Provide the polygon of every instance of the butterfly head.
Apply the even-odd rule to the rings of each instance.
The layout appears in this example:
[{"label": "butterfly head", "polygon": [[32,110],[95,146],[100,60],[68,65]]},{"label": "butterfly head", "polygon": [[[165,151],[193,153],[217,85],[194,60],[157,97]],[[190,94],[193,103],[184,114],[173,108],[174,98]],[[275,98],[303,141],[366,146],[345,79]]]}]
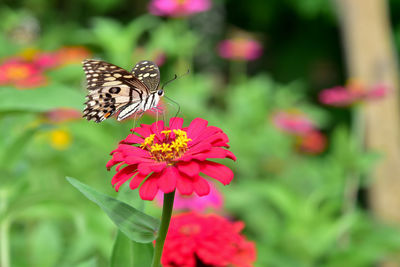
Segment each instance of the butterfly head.
[{"label": "butterfly head", "polygon": [[164,94],[164,90],[163,89],[159,89],[157,92],[157,93],[161,98]]}]

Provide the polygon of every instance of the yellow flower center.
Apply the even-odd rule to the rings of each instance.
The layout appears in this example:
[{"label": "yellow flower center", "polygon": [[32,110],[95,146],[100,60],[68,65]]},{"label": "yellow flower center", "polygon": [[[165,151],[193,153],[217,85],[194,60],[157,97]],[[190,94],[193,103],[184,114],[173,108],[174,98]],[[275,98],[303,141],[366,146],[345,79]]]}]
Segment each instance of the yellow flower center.
[{"label": "yellow flower center", "polygon": [[58,150],[64,150],[68,148],[71,142],[72,137],[68,131],[60,129],[55,130],[51,131],[50,142],[52,146],[53,147]]},{"label": "yellow flower center", "polygon": [[9,79],[14,80],[20,80],[24,79],[28,77],[30,72],[28,67],[23,66],[11,66],[13,67],[9,67],[6,71],[6,75]]},{"label": "yellow flower center", "polygon": [[[155,134],[150,135],[149,137],[145,138],[144,142],[140,145],[140,149],[141,148],[148,151],[152,154],[153,159],[159,162],[166,161],[169,165],[173,165],[173,161],[181,157],[186,151],[188,147],[188,142],[192,140],[187,137],[187,132],[177,129],[171,130],[165,130],[161,132],[165,137],[162,143],[154,143]],[[176,137],[172,138],[171,139],[171,135],[172,131]]]}]

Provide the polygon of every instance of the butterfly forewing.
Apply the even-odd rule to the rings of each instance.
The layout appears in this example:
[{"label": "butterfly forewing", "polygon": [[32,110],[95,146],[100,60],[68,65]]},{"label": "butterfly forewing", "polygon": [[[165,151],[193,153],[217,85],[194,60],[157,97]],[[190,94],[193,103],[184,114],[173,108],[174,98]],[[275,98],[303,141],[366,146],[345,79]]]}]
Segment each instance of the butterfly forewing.
[{"label": "butterfly forewing", "polygon": [[87,98],[86,106],[83,112],[86,119],[100,122],[112,115],[117,111],[132,104],[140,103],[149,97],[150,92],[149,88],[131,73],[115,65],[99,60],[85,60],[83,63],[83,68],[85,72],[87,81],[87,87],[89,91]]},{"label": "butterfly forewing", "polygon": [[137,63],[132,70],[132,74],[146,85],[150,92],[154,92],[157,91],[160,81],[160,72],[158,67],[154,62],[146,60],[144,60]]}]

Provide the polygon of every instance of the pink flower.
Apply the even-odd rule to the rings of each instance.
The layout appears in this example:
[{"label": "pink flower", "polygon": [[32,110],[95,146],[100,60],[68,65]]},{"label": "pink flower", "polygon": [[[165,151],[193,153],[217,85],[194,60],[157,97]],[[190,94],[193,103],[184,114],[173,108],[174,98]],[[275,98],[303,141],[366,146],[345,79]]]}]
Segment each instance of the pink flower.
[{"label": "pink flower", "polygon": [[316,130],[313,130],[301,136],[298,136],[297,143],[297,147],[299,151],[308,154],[319,154],[323,152],[325,150],[326,146],[326,137],[320,132]]},{"label": "pink flower", "polygon": [[218,51],[219,55],[223,58],[237,60],[241,60],[248,61],[258,59],[262,54],[262,48],[261,44],[257,41],[252,39],[246,38],[235,38],[221,41],[218,46]]},{"label": "pink flower", "polygon": [[210,0],[152,0],[149,5],[150,14],[151,13],[158,16],[181,17],[189,16],[197,13],[206,11],[210,8],[211,4]]},{"label": "pink flower", "polygon": [[32,63],[24,61],[18,58],[13,58],[3,62],[0,66],[0,85],[12,85],[22,89],[25,88],[32,88],[40,86],[46,84],[46,79],[43,74],[37,66]]},{"label": "pink flower", "polygon": [[200,118],[193,120],[188,127],[183,127],[183,118],[170,118],[170,127],[164,126],[164,121],[158,121],[150,125],[142,125],[132,131],[140,135],[131,134],[119,144],[118,148],[111,152],[112,158],[106,165],[108,169],[117,164],[116,173],[111,181],[117,191],[123,183],[131,179],[130,186],[132,190],[140,187],[139,194],[143,200],[153,200],[158,190],[168,194],[176,189],[183,195],[190,195],[194,192],[201,197],[210,194],[210,186],[206,179],[198,174],[202,173],[219,181],[225,185],[229,184],[233,178],[233,173],[227,166],[206,159],[211,158],[227,158],[237,160],[233,153],[223,148],[228,146],[229,137],[220,129],[213,126],[207,126],[208,122]]},{"label": "pink flower", "polygon": [[161,262],[164,267],[173,267],[177,266],[184,267],[209,266],[218,266],[223,267],[227,266],[240,267],[249,267],[253,266],[256,256],[256,251],[254,243],[249,241],[240,233],[244,227],[244,222],[232,222],[218,215],[203,215],[192,212],[177,215],[172,217],[165,244]]},{"label": "pink flower", "polygon": [[350,82],[348,86],[344,87],[339,86],[323,90],[319,95],[319,99],[321,103],[328,105],[341,107],[342,106],[347,106],[364,101],[368,100],[379,99],[385,96],[388,90],[386,86],[382,84],[378,84],[368,88],[357,82],[352,81],[354,82]]},{"label": "pink flower", "polygon": [[43,69],[53,68],[54,67],[58,66],[59,62],[59,58],[58,57],[55,53],[47,52],[41,52],[36,54],[33,60],[33,63],[37,66]]},{"label": "pink flower", "polygon": [[314,123],[305,114],[300,111],[296,110],[290,111],[280,111],[274,114],[272,119],[275,126],[284,131],[291,134],[300,135],[309,132],[315,128]]},{"label": "pink flower", "polygon": [[[223,196],[210,181],[210,192],[208,195],[200,197],[195,195],[187,196],[180,195],[179,193],[175,195],[174,206],[173,205],[174,210],[186,210],[193,211],[202,212],[209,208],[216,209],[220,209],[223,204]],[[157,202],[161,207],[163,203],[163,196],[159,191],[156,197]]]},{"label": "pink flower", "polygon": [[44,117],[49,121],[53,123],[60,123],[68,121],[77,120],[82,118],[82,115],[80,111],[72,108],[58,108],[52,110],[45,113],[44,112]]}]

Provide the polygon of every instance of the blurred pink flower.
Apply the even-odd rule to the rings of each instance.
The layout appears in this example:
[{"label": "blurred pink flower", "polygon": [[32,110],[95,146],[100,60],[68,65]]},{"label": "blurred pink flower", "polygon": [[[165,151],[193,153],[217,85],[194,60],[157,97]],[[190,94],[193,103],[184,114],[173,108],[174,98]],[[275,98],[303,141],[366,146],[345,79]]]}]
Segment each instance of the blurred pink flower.
[{"label": "blurred pink flower", "polygon": [[49,52],[40,52],[35,55],[33,59],[33,63],[39,67],[43,69],[52,68],[58,66],[59,62],[59,58],[58,58],[57,54]]},{"label": "blurred pink flower", "polygon": [[209,9],[211,5],[210,0],[152,0],[149,5],[149,11],[154,15],[161,16],[178,17],[182,17],[189,16],[196,13],[203,12]]},{"label": "blurred pink flower", "polygon": [[[220,193],[212,182],[210,182],[210,192],[208,195],[200,197],[196,195],[184,196],[178,193],[176,194],[174,204],[174,210],[181,210],[194,211],[201,212],[209,208],[217,210],[223,206],[223,197],[221,193]],[[163,205],[163,195],[160,191],[156,197],[157,204],[161,206]]]},{"label": "blurred pink flower", "polygon": [[82,114],[80,110],[78,110],[71,108],[58,108],[44,113],[44,117],[50,122],[55,123],[60,123],[75,120],[81,119],[82,118]]},{"label": "blurred pink flower", "polygon": [[24,89],[37,87],[46,84],[46,79],[40,69],[34,64],[30,62],[26,62],[19,58],[12,58],[7,60],[0,65],[0,85],[12,85],[18,87],[16,88]]},{"label": "blurred pink flower", "polygon": [[322,153],[325,150],[327,141],[325,135],[324,135],[320,132],[317,130],[313,130],[303,135],[297,137],[297,147],[299,151],[308,154],[313,154],[313,155]]},{"label": "blurred pink flower", "polygon": [[262,48],[261,44],[257,41],[249,38],[244,38],[236,38],[224,40],[219,43],[218,47],[218,51],[219,55],[223,58],[237,60],[243,60],[245,61],[254,60],[260,57],[262,53]]},{"label": "blurred pink flower", "polygon": [[288,133],[297,135],[301,135],[311,131],[315,128],[315,126],[311,119],[306,116],[305,114],[298,110],[291,110],[289,111],[280,111],[274,114],[272,120],[276,127]]},{"label": "blurred pink flower", "polygon": [[353,104],[368,100],[379,99],[386,95],[388,90],[386,86],[382,84],[375,85],[370,88],[367,87],[358,82],[349,82],[349,85],[345,87],[339,86],[323,90],[319,95],[319,99],[321,103],[328,105],[340,107],[345,106],[349,106]]}]

